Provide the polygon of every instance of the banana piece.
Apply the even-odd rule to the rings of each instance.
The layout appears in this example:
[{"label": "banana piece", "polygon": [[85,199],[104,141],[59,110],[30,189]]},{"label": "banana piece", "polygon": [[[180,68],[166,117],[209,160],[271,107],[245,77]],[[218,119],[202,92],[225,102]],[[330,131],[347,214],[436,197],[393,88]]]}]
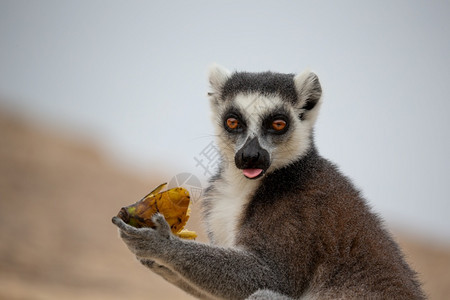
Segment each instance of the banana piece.
[{"label": "banana piece", "polygon": [[176,234],[179,237],[185,239],[190,239],[194,240],[197,236],[197,233],[193,231],[189,231],[189,230],[184,229],[182,230]]}]

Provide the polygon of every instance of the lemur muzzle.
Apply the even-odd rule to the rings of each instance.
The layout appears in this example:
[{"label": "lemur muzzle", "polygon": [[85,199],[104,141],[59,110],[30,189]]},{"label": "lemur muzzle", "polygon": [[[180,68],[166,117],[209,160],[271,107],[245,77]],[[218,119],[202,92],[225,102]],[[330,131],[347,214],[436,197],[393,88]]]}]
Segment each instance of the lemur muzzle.
[{"label": "lemur muzzle", "polygon": [[236,153],[235,158],[235,163],[238,168],[243,170],[244,175],[248,178],[254,179],[258,178],[263,175],[265,171],[269,168],[270,164],[270,156],[267,150],[263,149],[259,143],[258,138],[254,136],[253,140],[249,138],[241,149]]}]

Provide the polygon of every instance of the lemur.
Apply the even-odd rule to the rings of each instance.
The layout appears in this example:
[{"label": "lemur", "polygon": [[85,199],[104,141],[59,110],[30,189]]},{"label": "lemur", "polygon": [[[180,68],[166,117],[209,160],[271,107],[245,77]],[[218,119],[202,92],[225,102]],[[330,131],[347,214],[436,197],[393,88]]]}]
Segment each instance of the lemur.
[{"label": "lemur", "polygon": [[268,72],[259,73],[231,72],[215,64],[209,71],[210,92],[209,97],[221,160],[217,174],[211,178],[202,203],[204,221],[211,244],[179,239],[174,236],[163,216],[156,214],[153,218],[156,228],[133,228],[116,217],[112,220],[119,228],[122,239],[142,264],[192,295],[205,299],[425,299],[424,294],[414,272],[405,261],[399,248],[384,227],[380,218],[373,213],[359,191],[332,163],[320,156],[314,142],[313,130],[322,100],[322,89],[317,75],[309,70],[297,75]]}]

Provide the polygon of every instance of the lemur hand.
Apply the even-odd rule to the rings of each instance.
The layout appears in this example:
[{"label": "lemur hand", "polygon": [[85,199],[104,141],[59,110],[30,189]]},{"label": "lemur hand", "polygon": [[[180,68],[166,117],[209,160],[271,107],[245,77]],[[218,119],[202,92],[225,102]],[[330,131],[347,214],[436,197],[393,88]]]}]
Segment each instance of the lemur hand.
[{"label": "lemur hand", "polygon": [[149,228],[136,228],[125,223],[124,221],[117,217],[113,217],[112,221],[120,230],[120,235],[123,240],[132,253],[134,253],[138,258],[142,259],[155,258],[162,254],[169,244],[172,239],[177,238],[172,235],[169,225],[161,214],[157,213],[152,218],[153,223],[157,226],[155,229]]}]

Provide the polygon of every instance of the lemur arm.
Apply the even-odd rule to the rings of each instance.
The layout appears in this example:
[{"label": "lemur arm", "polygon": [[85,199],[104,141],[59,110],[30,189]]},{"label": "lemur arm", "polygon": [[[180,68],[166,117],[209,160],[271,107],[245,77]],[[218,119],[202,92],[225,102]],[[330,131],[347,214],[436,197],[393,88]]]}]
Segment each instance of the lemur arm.
[{"label": "lemur arm", "polygon": [[176,286],[199,299],[209,299],[209,296],[201,292],[186,281],[177,273],[171,270],[165,266],[159,264],[152,260],[144,259],[139,259],[140,263],[142,264],[158,275],[165,279],[168,282]]},{"label": "lemur arm", "polygon": [[135,228],[126,224],[120,219],[116,217],[112,220],[120,229],[122,238],[130,250],[140,259],[150,259],[162,264],[178,273],[188,282],[209,294],[228,299],[244,299],[259,289],[267,289],[276,290],[280,288],[277,284],[279,279],[273,271],[260,259],[254,254],[248,251],[234,248],[224,248],[181,239],[172,235],[169,226],[162,215],[156,214],[152,219],[157,229],[145,228]]}]

